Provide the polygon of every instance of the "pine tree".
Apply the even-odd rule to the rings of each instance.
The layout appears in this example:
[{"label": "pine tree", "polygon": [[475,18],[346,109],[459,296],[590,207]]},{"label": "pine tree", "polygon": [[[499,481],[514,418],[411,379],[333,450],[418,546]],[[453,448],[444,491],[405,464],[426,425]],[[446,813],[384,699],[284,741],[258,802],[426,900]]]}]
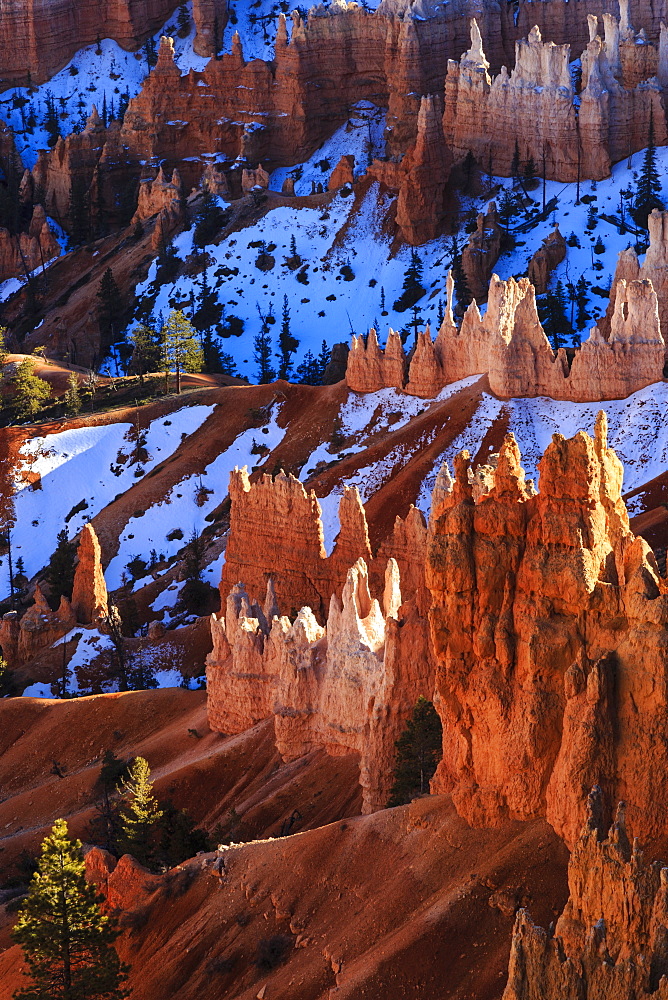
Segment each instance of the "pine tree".
[{"label": "pine tree", "polygon": [[186,4],[182,4],[179,8],[177,21],[180,31],[183,36],[187,35],[190,29],[190,19],[187,6]]},{"label": "pine tree", "polygon": [[159,369],[162,357],[162,348],[160,336],[156,330],[147,324],[139,323],[128,336],[128,340],[132,347],[132,353],[130,361],[130,371],[139,375],[139,380],[143,383],[145,375],[150,372],[154,372]]},{"label": "pine tree", "polygon": [[68,414],[73,415],[77,415],[81,410],[81,398],[79,390],[79,383],[76,373],[71,372],[68,378],[68,388],[64,396],[64,400],[66,408]]},{"label": "pine tree", "polygon": [[410,263],[405,273],[402,289],[402,293],[398,299],[394,302],[394,307],[399,313],[411,307],[425,294],[425,289],[422,283],[422,264],[419,256],[415,248],[411,248],[411,258]]},{"label": "pine tree", "polygon": [[277,375],[271,363],[272,353],[272,344],[267,317],[262,315],[258,304],[258,311],[262,320],[260,331],[254,336],[254,360],[257,365],[257,378],[258,384],[266,384],[273,381]]},{"label": "pine tree", "polygon": [[156,842],[159,822],[162,816],[162,812],[153,793],[153,785],[150,779],[151,772],[147,760],[137,756],[130,767],[127,779],[122,780],[120,786],[124,801],[124,810],[121,814],[122,838],[122,848],[134,856],[138,861],[149,868],[155,859]]},{"label": "pine tree", "polygon": [[118,330],[121,312],[120,301],[120,293],[112,272],[111,268],[107,268],[102,277],[97,294],[98,306],[98,318],[100,330],[103,338],[113,340],[114,335]]},{"label": "pine tree", "polygon": [[45,573],[45,577],[49,587],[51,601],[57,605],[63,595],[71,599],[75,569],[74,564],[76,546],[68,540],[67,529],[62,529],[57,536],[57,545],[51,557]]},{"label": "pine tree", "polygon": [[23,950],[32,984],[14,993],[16,1000],[119,1000],[130,995],[122,986],[128,971],[120,962],[113,943],[120,933],[113,918],[100,912],[102,897],[98,895],[95,884],[87,882],[81,842],[69,840],[66,821],[59,819],[43,842],[38,869],[31,882],[28,896],[19,912],[19,918],[12,932],[13,937]]},{"label": "pine tree", "polygon": [[96,788],[102,794],[96,805],[96,813],[90,823],[88,835],[92,843],[101,845],[106,850],[118,856],[120,829],[120,802],[118,794],[118,783],[128,775],[128,762],[116,757],[112,750],[107,750],[104,755]]},{"label": "pine tree", "polygon": [[511,168],[510,172],[512,178],[516,183],[519,178],[520,168],[520,157],[518,141],[516,138],[515,142],[513,156],[511,163]]},{"label": "pine tree", "polygon": [[0,366],[5,364],[8,356],[8,352],[6,344],[6,340],[7,328],[3,326],[0,326]]},{"label": "pine tree", "polygon": [[294,374],[295,382],[299,384],[315,385],[320,384],[320,374],[318,361],[309,349],[304,356],[303,360],[297,367]]},{"label": "pine tree", "polygon": [[455,293],[457,300],[458,311],[463,312],[465,308],[469,305],[473,297],[468,286],[466,275],[463,268],[461,254],[457,242],[456,237],[453,237],[451,250],[452,254],[452,262],[451,267]]},{"label": "pine tree", "polygon": [[34,374],[34,362],[27,357],[19,365],[13,378],[14,391],[14,407],[18,420],[24,420],[34,418],[40,411],[45,403],[51,396],[51,389],[48,383]]},{"label": "pine tree", "polygon": [[404,731],[395,743],[396,753],[396,761],[394,771],[394,781],[388,806],[394,806],[409,802],[412,798],[429,790],[429,782],[435,771],[442,754],[442,723],[432,703],[421,696],[415,704],[412,715]]},{"label": "pine tree", "polygon": [[47,91],[45,97],[45,103],[46,111],[44,123],[44,127],[48,134],[48,145],[53,148],[60,137],[60,125],[54,96],[51,92]]},{"label": "pine tree", "polygon": [[586,325],[590,318],[587,311],[588,299],[588,284],[583,273],[578,280],[575,287],[576,296],[575,300],[577,308],[576,321],[576,325],[577,329],[582,330]]},{"label": "pine tree", "polygon": [[281,330],[279,335],[280,363],[278,377],[282,379],[289,379],[292,371],[292,356],[299,346],[299,341],[290,333],[290,315],[289,304],[287,295],[284,295],[283,304]]},{"label": "pine tree", "polygon": [[323,384],[323,381],[326,369],[331,359],[331,351],[326,341],[323,339],[320,352],[316,361],[319,378],[318,384]]},{"label": "pine tree", "polygon": [[654,208],[663,209],[663,203],[660,198],[661,186],[658,172],[653,117],[653,108],[650,106],[650,116],[647,147],[644,156],[637,187],[633,213],[636,223],[643,228],[648,229],[648,217]]},{"label": "pine tree", "polygon": [[161,330],[161,336],[163,356],[163,363],[167,379],[169,372],[174,371],[176,379],[176,393],[181,394],[181,374],[187,372],[196,372],[201,371],[204,359],[201,345],[196,335],[195,329],[190,321],[181,310],[172,310]]}]

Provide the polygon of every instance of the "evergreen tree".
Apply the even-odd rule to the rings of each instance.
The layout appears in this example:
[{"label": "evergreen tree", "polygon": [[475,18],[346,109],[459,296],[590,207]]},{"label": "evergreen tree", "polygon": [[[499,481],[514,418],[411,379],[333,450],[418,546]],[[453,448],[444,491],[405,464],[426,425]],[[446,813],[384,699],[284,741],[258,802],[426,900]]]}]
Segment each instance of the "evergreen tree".
[{"label": "evergreen tree", "polygon": [[81,398],[79,390],[79,383],[76,373],[71,372],[68,378],[68,388],[64,396],[64,400],[66,408],[68,414],[73,415],[77,415],[81,410]]},{"label": "evergreen tree", "polygon": [[577,329],[582,330],[586,325],[590,318],[587,311],[588,299],[588,285],[583,273],[578,280],[575,287],[576,298],[575,299],[577,309],[576,320],[576,325]]},{"label": "evergreen tree", "polygon": [[104,755],[96,788],[102,794],[96,805],[96,813],[89,825],[89,836],[92,843],[98,844],[117,856],[119,852],[120,822],[120,802],[118,794],[118,783],[128,775],[128,762],[116,757],[112,750],[107,750]]},{"label": "evergreen tree", "polygon": [[299,364],[295,370],[294,377],[296,383],[300,384],[315,385],[320,384],[320,374],[318,361],[309,349],[305,355],[303,361]]},{"label": "evergreen tree", "polygon": [[190,29],[190,20],[187,4],[182,4],[179,8],[177,21],[180,31],[183,36],[187,35]]},{"label": "evergreen tree", "polygon": [[208,190],[204,191],[196,218],[193,236],[193,245],[201,249],[213,240],[225,226],[228,217],[224,209],[219,205],[216,197]]},{"label": "evergreen tree", "polygon": [[193,529],[187,546],[185,550],[184,563],[184,574],[185,580],[180,597],[180,602],[188,612],[202,614],[209,597],[210,588],[209,584],[202,580],[203,564],[205,549],[205,541],[196,529]]},{"label": "evergreen tree", "polygon": [[271,362],[272,354],[272,343],[269,328],[268,317],[262,315],[258,304],[258,311],[262,320],[260,331],[254,336],[254,360],[257,365],[257,378],[258,384],[266,384],[275,380],[276,374]]},{"label": "evergreen tree", "polygon": [[68,251],[86,244],[90,234],[88,195],[84,181],[79,175],[75,173],[71,184],[69,202],[69,222]]},{"label": "evergreen tree", "polygon": [[411,258],[410,263],[405,273],[402,289],[402,293],[399,298],[395,301],[394,306],[395,310],[401,312],[413,306],[425,293],[425,289],[422,283],[422,264],[419,256],[415,248],[411,248]]},{"label": "evergreen tree", "polygon": [[289,304],[287,295],[284,295],[283,304],[281,330],[279,335],[280,363],[278,377],[282,379],[289,379],[292,371],[292,356],[299,346],[299,341],[290,333],[290,315]]},{"label": "evergreen tree", "polygon": [[172,310],[161,330],[161,336],[163,355],[163,362],[167,379],[169,372],[174,371],[176,378],[176,393],[181,394],[181,374],[187,372],[196,372],[201,371],[203,363],[203,351],[196,334],[195,329],[190,321],[181,310]]},{"label": "evergreen tree", "polygon": [[68,540],[67,529],[62,529],[57,536],[57,545],[51,557],[45,573],[45,577],[48,584],[52,603],[57,604],[62,596],[71,597],[75,571],[74,562],[76,550],[76,545]]},{"label": "evergreen tree", "polygon": [[59,119],[54,96],[50,91],[47,91],[45,97],[45,104],[46,110],[44,122],[44,127],[48,135],[48,145],[53,148],[60,137],[60,128]]},{"label": "evergreen tree", "polygon": [[34,374],[34,362],[27,357],[19,365],[13,378],[14,391],[14,409],[19,420],[32,419],[39,413],[45,403],[51,396],[51,389],[48,383]]},{"label": "evergreen tree", "polygon": [[147,373],[158,371],[162,360],[162,346],[160,336],[156,330],[147,324],[139,323],[128,336],[128,340],[132,347],[132,353],[130,361],[130,371],[139,375],[141,383]]},{"label": "evergreen tree", "polygon": [[105,629],[113,645],[116,663],[116,677],[119,683],[119,691],[125,691],[129,690],[129,684],[125,638],[123,634],[123,625],[120,613],[116,605],[110,605],[104,621]]},{"label": "evergreen tree", "polygon": [[319,380],[318,384],[323,384],[324,375],[331,358],[331,351],[326,341],[323,339],[320,352],[316,361],[318,369]]},{"label": "evergreen tree", "polygon": [[100,911],[101,898],[97,893],[95,885],[87,882],[81,842],[69,840],[66,821],[59,819],[43,842],[38,869],[31,882],[28,896],[19,912],[19,918],[12,932],[13,937],[23,950],[32,984],[14,993],[15,1000],[121,1000],[130,994],[122,987],[128,970],[121,964],[113,944],[119,933],[114,919]]},{"label": "evergreen tree", "polygon": [[442,723],[432,703],[420,695],[415,705],[412,715],[404,731],[395,743],[396,753],[396,761],[394,771],[394,781],[388,806],[394,806],[409,802],[412,798],[429,790],[429,782],[435,771],[442,754]]},{"label": "evergreen tree", "polygon": [[634,204],[634,217],[637,224],[643,228],[648,229],[648,217],[654,208],[663,209],[663,203],[660,198],[661,186],[657,166],[656,150],[653,117],[653,109],[650,107],[650,116],[647,147],[645,152],[638,182]]},{"label": "evergreen tree", "polygon": [[464,194],[470,194],[472,190],[477,164],[475,157],[470,149],[466,155],[462,164],[462,171],[464,184],[463,188]]},{"label": "evergreen tree", "polygon": [[136,757],[129,768],[128,777],[122,780],[119,787],[124,801],[124,810],[121,814],[121,837],[122,849],[133,855],[142,864],[150,868],[154,862],[157,843],[158,825],[163,814],[153,793],[153,785],[150,779],[151,772],[147,761],[141,757]]},{"label": "evergreen tree", "polygon": [[463,268],[461,253],[458,246],[456,236],[453,236],[451,249],[452,257],[451,267],[454,286],[457,302],[458,311],[463,312],[465,308],[469,305],[473,297],[468,286],[466,275]]},{"label": "evergreen tree", "polygon": [[536,186],[537,183],[535,162],[533,156],[529,156],[526,162],[523,170],[525,186],[527,190],[533,190]]},{"label": "evergreen tree", "polygon": [[200,851],[210,850],[208,838],[204,831],[196,827],[195,823],[185,809],[178,809],[168,800],[163,806],[163,814],[160,824],[161,833],[160,852],[161,858],[166,865],[171,868],[190,858],[194,857]]},{"label": "evergreen tree", "polygon": [[107,268],[102,277],[97,294],[98,306],[98,318],[100,330],[103,338],[112,340],[119,327],[121,311],[120,302],[120,293],[112,272],[111,268]]},{"label": "evergreen tree", "polygon": [[513,156],[511,163],[511,176],[514,182],[518,182],[520,171],[520,157],[518,141],[516,138],[515,142]]},{"label": "evergreen tree", "polygon": [[6,361],[8,356],[8,352],[6,344],[6,338],[7,330],[5,326],[0,326],[0,366],[4,365]]}]

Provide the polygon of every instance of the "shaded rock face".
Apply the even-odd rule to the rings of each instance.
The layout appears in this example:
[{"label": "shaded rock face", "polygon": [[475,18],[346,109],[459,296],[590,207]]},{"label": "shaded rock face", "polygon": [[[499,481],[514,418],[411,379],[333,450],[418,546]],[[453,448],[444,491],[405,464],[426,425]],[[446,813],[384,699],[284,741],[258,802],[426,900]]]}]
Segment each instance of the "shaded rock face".
[{"label": "shaded rock face", "polygon": [[[493,275],[489,286],[487,311],[482,318],[475,301],[468,308],[458,329],[451,310],[453,283],[448,276],[446,315],[434,342],[428,329],[420,335],[405,378],[405,360],[400,340],[391,330],[384,352],[379,346],[375,331],[371,331],[365,345],[363,338],[353,337],[346,375],[348,386],[356,392],[370,392],[386,387],[405,388],[406,393],[432,399],[445,385],[476,374],[488,374],[491,391],[503,398],[546,396],[561,400],[594,401],[622,398],[663,378],[665,346],[660,329],[657,297],[650,279],[639,277],[628,281],[617,276],[609,318],[600,328],[594,327],[569,364],[564,349],[553,350],[540,323],[537,312],[534,286],[526,279],[504,281]],[[625,251],[623,267],[638,274],[637,257],[634,264]]]},{"label": "shaded rock face", "polygon": [[441,118],[440,102],[434,96],[422,97],[419,110],[416,142],[402,162],[403,177],[397,200],[396,221],[403,237],[410,244],[416,246],[436,237],[443,221],[445,209],[445,192],[452,160],[444,139]]},{"label": "shaded rock face", "polygon": [[12,277],[25,277],[25,273],[38,269],[60,253],[60,247],[53,232],[50,227],[42,205],[37,205],[34,209],[28,230],[14,235],[4,228],[0,228],[0,282]]},{"label": "shaded rock face", "polygon": [[503,234],[499,221],[495,203],[491,202],[484,216],[478,214],[476,230],[470,236],[467,244],[462,251],[462,266],[465,273],[468,287],[473,297],[480,303],[486,300],[489,283],[495,266],[500,254]]},{"label": "shaded rock face", "polygon": [[[445,84],[444,137],[457,162],[470,151],[484,170],[509,176],[516,145],[522,166],[532,160],[537,173],[558,181],[575,181],[579,175],[598,180],[609,175],[611,164],[646,146],[649,123],[652,114],[663,144],[666,136],[666,121],[661,102],[661,83],[655,76],[661,62],[656,47],[640,44],[627,20],[621,24],[609,13],[604,14],[604,37],[599,36],[597,17],[590,13],[587,24],[589,38],[582,56],[582,88],[578,109],[574,103],[575,96],[568,66],[573,56],[569,45],[544,42],[540,26],[534,24],[526,38],[516,41],[514,67],[510,75],[505,67],[492,79],[476,22],[471,25],[471,47],[458,61],[449,61]],[[549,33],[544,36],[551,40],[563,33]]]},{"label": "shaded rock face", "polygon": [[632,248],[622,251],[619,256],[611,290],[610,301],[604,318],[598,323],[603,335],[609,338],[616,302],[617,286],[623,282],[630,282],[640,279],[650,281],[656,293],[660,326],[661,330],[668,332],[668,213],[654,209],[648,219],[648,224],[650,243],[641,268],[636,251]]},{"label": "shaded rock face", "polygon": [[636,839],[631,846],[626,830],[624,802],[620,803],[613,823],[606,837],[603,832],[601,790],[596,787],[590,795],[587,820],[570,858],[568,876],[570,897],[554,928],[547,932],[534,924],[526,910],[520,910],[513,933],[508,980],[502,1000],[619,1000],[650,995],[657,1000],[668,998],[668,868],[646,862]]},{"label": "shaded rock face", "polygon": [[569,846],[575,843],[584,818],[588,789],[598,782],[608,811],[624,790],[633,828],[654,843],[664,835],[663,790],[666,750],[651,737],[665,714],[665,680],[668,637],[668,599],[649,546],[629,531],[627,511],[621,498],[622,465],[607,444],[605,414],[599,414],[594,439],[581,432],[569,440],[555,434],[540,463],[540,494],[528,496],[517,446],[511,435],[505,440],[487,490],[474,500],[467,452],[457,458],[455,483],[434,505],[425,579],[432,597],[430,624],[436,660],[436,705],[444,726],[444,756],[431,788],[451,792],[459,813],[476,826],[543,814]]},{"label": "shaded rock face", "polygon": [[[156,32],[179,5],[175,0],[89,0],[85,3],[75,0],[8,0],[2,5],[2,86],[28,83],[28,74],[34,83],[40,83],[50,78],[81,48],[94,43],[100,38],[114,38],[124,49],[135,50],[150,35]],[[193,13],[197,31],[195,50],[202,55],[213,55],[214,23],[217,19],[220,35],[226,24],[226,0],[194,0]]]},{"label": "shaded rock face", "polygon": [[77,622],[89,625],[95,623],[107,614],[107,590],[101,563],[101,551],[95,530],[89,522],[82,530],[78,551],[78,561],[75,573],[72,595],[72,609]]},{"label": "shaded rock face", "polygon": [[534,254],[529,263],[528,276],[535,288],[537,296],[543,294],[547,291],[549,277],[554,268],[564,260],[566,255],[566,243],[557,226],[554,231],[545,238],[542,245]]}]

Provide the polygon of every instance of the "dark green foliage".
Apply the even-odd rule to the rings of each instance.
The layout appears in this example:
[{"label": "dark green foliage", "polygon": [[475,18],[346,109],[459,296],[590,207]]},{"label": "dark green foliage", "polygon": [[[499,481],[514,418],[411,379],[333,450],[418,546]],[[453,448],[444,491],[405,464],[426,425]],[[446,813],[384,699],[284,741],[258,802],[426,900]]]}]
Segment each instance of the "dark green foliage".
[{"label": "dark green foliage", "polygon": [[279,336],[279,351],[280,363],[278,377],[284,379],[289,379],[292,369],[292,356],[299,346],[299,341],[290,333],[290,315],[289,304],[287,295],[284,295],[283,304],[281,328]]},{"label": "dark green foliage", "polygon": [[399,313],[411,307],[425,294],[425,289],[422,283],[422,264],[415,248],[411,248],[411,261],[406,271],[402,288],[402,292],[398,299],[394,302],[394,307]]},{"label": "dark green foliage", "polygon": [[107,268],[102,277],[97,294],[98,306],[98,319],[101,335],[106,339],[113,339],[114,334],[118,331],[120,324],[121,307],[120,292],[114,278],[111,268]]},{"label": "dark green foliage", "polygon": [[185,809],[177,809],[170,800],[161,804],[163,813],[160,823],[160,856],[162,861],[167,867],[171,868],[190,858],[194,857],[199,851],[205,851],[210,849],[209,841],[206,832],[196,827],[195,823]]},{"label": "dark green foliage", "polygon": [[276,373],[272,365],[272,342],[269,329],[268,317],[262,315],[258,304],[258,312],[260,313],[261,325],[260,331],[254,336],[254,349],[253,354],[254,360],[257,366],[257,380],[258,384],[266,384],[273,381],[276,377]]},{"label": "dark green foliage", "polygon": [[61,597],[71,598],[74,578],[74,562],[76,551],[76,545],[69,541],[66,529],[62,529],[57,536],[57,545],[50,559],[45,573],[45,577],[49,587],[52,606],[57,607]]},{"label": "dark green foliage", "polygon": [[157,259],[156,276],[153,283],[157,287],[173,282],[177,276],[181,263],[175,247],[171,244],[161,248]]},{"label": "dark green foliage", "polygon": [[122,985],[128,971],[120,962],[113,944],[119,933],[114,918],[100,912],[101,899],[95,885],[87,882],[81,842],[69,840],[66,821],[60,819],[55,822],[51,833],[43,841],[38,873],[32,879],[28,897],[22,906],[12,936],[24,951],[31,984],[13,993],[16,1000],[119,1000],[129,995]]},{"label": "dark green foliage", "polygon": [[559,281],[554,291],[548,291],[545,296],[544,302],[539,308],[539,315],[547,337],[555,350],[564,345],[564,338],[572,336],[573,331],[567,315],[567,307],[565,290],[561,281]]},{"label": "dark green foliage", "polygon": [[442,754],[442,726],[440,718],[431,702],[420,695],[415,705],[412,715],[404,731],[396,742],[396,760],[394,772],[394,781],[388,806],[394,806],[406,803],[416,796],[428,792],[429,782],[435,771]]},{"label": "dark green foliage", "polygon": [[654,208],[663,209],[663,203],[660,197],[661,187],[657,166],[656,150],[653,117],[653,111],[650,107],[650,117],[647,146],[644,156],[637,187],[633,210],[633,215],[636,223],[644,229],[648,229],[648,217]]},{"label": "dark green foliage", "polygon": [[121,832],[120,803],[118,792],[118,784],[128,777],[128,762],[116,757],[112,750],[107,750],[104,755],[96,787],[100,794],[94,815],[89,825],[88,835],[92,843],[97,844],[118,857],[119,851],[119,840]]},{"label": "dark green foliage", "polygon": [[47,91],[45,97],[45,105],[46,109],[44,123],[44,127],[47,132],[48,137],[47,142],[52,149],[56,144],[60,136],[60,128],[59,119],[54,96],[50,91]]},{"label": "dark green foliage", "polygon": [[584,275],[581,275],[575,286],[575,300],[577,309],[576,320],[576,327],[580,330],[584,328],[590,318],[587,312],[588,297],[587,296],[588,285]]},{"label": "dark green foliage", "polygon": [[213,240],[225,226],[228,218],[228,213],[220,207],[215,196],[207,190],[203,195],[201,204],[196,217],[193,239],[193,245],[201,249]]},{"label": "dark green foliage", "polygon": [[146,374],[150,372],[155,372],[159,370],[162,362],[162,347],[159,333],[148,324],[139,323],[129,335],[128,340],[132,347],[132,354],[130,359],[129,368],[130,373],[138,375],[142,383]]},{"label": "dark green foliage", "polygon": [[204,539],[194,528],[184,554],[184,571],[185,581],[180,596],[180,605],[189,612],[202,615],[206,610],[213,590],[209,584],[202,580],[203,563],[205,548]]},{"label": "dark green foliage", "polygon": [[462,262],[461,252],[458,246],[456,237],[454,235],[452,239],[451,251],[452,257],[451,268],[455,294],[457,301],[457,308],[460,313],[469,305],[473,297],[469,288],[463,267]]}]

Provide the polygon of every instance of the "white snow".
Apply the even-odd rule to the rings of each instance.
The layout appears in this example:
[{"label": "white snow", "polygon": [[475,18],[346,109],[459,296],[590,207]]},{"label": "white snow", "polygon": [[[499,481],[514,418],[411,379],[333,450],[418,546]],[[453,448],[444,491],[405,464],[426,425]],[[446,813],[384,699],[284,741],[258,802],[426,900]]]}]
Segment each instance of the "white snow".
[{"label": "white snow", "polygon": [[[508,429],[515,434],[522,456],[522,463],[528,478],[533,478],[539,490],[538,462],[555,432],[570,438],[581,429],[592,435],[597,414],[603,408],[607,414],[609,426],[608,441],[624,464],[624,493],[633,491],[668,469],[668,383],[657,383],[635,393],[626,399],[592,403],[578,403],[557,401],[544,397],[500,401],[485,393],[476,412],[466,428],[441,454],[422,486],[417,505],[426,514],[429,509],[431,492],[438,469],[445,459],[452,469],[452,458],[465,447],[475,456],[490,425],[505,412],[508,416]],[[638,514],[644,509],[642,492],[628,502],[629,513]]]},{"label": "white snow", "polygon": [[[15,524],[12,534],[13,561],[23,558],[26,574],[31,577],[45,565],[55,547],[58,532],[66,528],[70,538],[77,534],[87,521],[140,478],[176,450],[184,439],[198,429],[214,409],[213,404],[184,407],[151,423],[146,435],[147,461],[140,464],[133,460],[134,442],[128,438],[134,427],[126,422],[72,429],[29,439],[20,450],[22,462],[16,471]],[[8,594],[9,586],[7,558],[3,556],[0,560],[0,594]],[[40,488],[34,490],[21,475],[27,472],[37,473],[41,477]],[[86,507],[73,514],[72,510],[83,501]]]},{"label": "white snow", "polygon": [[[201,532],[207,525],[206,518],[227,496],[230,472],[236,467],[259,465],[263,458],[252,449],[264,446],[272,450],[278,446],[286,431],[275,422],[281,408],[275,405],[271,409],[271,418],[265,427],[248,429],[236,438],[233,444],[222,452],[202,473],[188,476],[174,486],[166,498],[147,509],[144,516],[130,518],[120,537],[118,552],[109,564],[105,572],[108,588],[113,590],[121,586],[127,565],[135,556],[148,558],[152,549],[171,558],[188,542],[193,531]],[[199,504],[195,501],[201,485],[210,492]],[[166,538],[177,527],[184,533],[181,538]]]}]

